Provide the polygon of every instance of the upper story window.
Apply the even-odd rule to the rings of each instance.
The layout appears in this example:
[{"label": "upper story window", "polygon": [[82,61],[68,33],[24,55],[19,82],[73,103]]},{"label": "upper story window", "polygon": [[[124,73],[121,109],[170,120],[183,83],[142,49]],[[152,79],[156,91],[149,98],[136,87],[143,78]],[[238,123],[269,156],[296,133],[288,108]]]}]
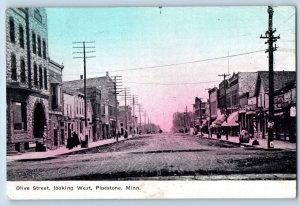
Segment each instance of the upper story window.
[{"label": "upper story window", "polygon": [[41,39],[38,35],[37,39],[38,47],[38,56],[42,57],[41,56]]},{"label": "upper story window", "polygon": [[48,69],[44,68],[44,89],[47,90],[48,88],[47,75],[47,70]]},{"label": "upper story window", "polygon": [[42,41],[43,47],[43,58],[46,59],[46,44],[45,40]]},{"label": "upper story window", "polygon": [[17,69],[16,60],[16,56],[15,54],[11,54],[11,76],[12,80],[17,80]]},{"label": "upper story window", "polygon": [[22,84],[23,83],[25,83],[26,82],[25,63],[24,59],[21,59],[20,64],[21,70],[20,75]]},{"label": "upper story window", "polygon": [[20,25],[19,28],[19,43],[21,48],[24,48],[24,31],[23,26]]},{"label": "upper story window", "polygon": [[58,105],[57,100],[57,90],[56,92],[57,88],[58,87],[54,86],[51,88],[52,92],[52,109],[56,109]]},{"label": "upper story window", "polygon": [[33,53],[36,54],[36,35],[33,31],[32,36],[32,45]]},{"label": "upper story window", "polygon": [[34,85],[37,86],[38,86],[38,77],[37,70],[37,66],[34,62]]},{"label": "upper story window", "polygon": [[34,14],[34,16],[36,19],[37,20],[41,23],[42,23],[42,17],[39,10],[37,9],[35,9]]},{"label": "upper story window", "polygon": [[43,74],[42,67],[40,64],[39,69],[39,84],[41,90],[43,87]]},{"label": "upper story window", "polygon": [[15,27],[13,18],[11,17],[9,20],[9,27],[10,37],[10,41],[13,43],[15,43]]}]

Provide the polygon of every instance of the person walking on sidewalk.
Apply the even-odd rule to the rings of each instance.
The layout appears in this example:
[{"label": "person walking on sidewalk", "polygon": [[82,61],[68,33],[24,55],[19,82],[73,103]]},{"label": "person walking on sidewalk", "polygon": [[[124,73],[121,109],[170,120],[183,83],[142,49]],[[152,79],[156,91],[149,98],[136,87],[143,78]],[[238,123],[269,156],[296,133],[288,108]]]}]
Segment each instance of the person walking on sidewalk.
[{"label": "person walking on sidewalk", "polygon": [[125,130],[124,137],[125,139],[128,138],[128,134],[127,130]]},{"label": "person walking on sidewalk", "polygon": [[73,138],[71,133],[71,129],[69,127],[68,129],[68,135],[67,144],[66,148],[71,149],[73,148]]}]

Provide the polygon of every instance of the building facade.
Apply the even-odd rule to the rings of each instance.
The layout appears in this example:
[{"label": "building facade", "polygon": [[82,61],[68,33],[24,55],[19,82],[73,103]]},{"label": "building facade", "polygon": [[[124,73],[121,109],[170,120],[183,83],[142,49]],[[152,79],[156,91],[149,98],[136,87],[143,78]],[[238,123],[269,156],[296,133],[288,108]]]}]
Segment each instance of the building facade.
[{"label": "building facade", "polygon": [[47,17],[45,9],[39,8],[11,8],[6,10],[6,78],[7,100],[7,152],[10,153],[27,151],[36,149],[36,143],[44,144],[50,140],[48,133],[49,125],[49,85],[48,75],[49,71],[48,50]]},{"label": "building facade", "polygon": [[[102,139],[106,139],[111,138],[113,137],[114,133],[117,129],[117,114],[118,102],[116,102],[115,97],[115,91],[114,93],[115,84],[114,80],[107,74],[107,75],[102,77],[90,78],[86,80],[86,84],[87,88],[91,87],[95,87],[101,91],[101,123]],[[81,79],[79,80],[67,81],[63,82],[63,87],[69,90],[82,90],[84,87],[84,81],[85,80]]]},{"label": "building facade", "polygon": [[[290,110],[291,108],[295,108],[296,102],[296,72],[288,71],[274,71],[274,121],[275,125],[274,136],[278,139],[286,140],[295,141],[295,122],[292,122],[297,117],[289,116]],[[255,86],[255,92],[250,96],[249,94],[248,104],[246,107],[246,127],[253,136],[257,136],[259,138],[267,138],[267,128],[269,108],[269,75],[268,71],[259,71],[257,79]],[[286,122],[292,121],[289,126]]]},{"label": "building facade", "polygon": [[48,148],[52,148],[53,149],[65,145],[64,127],[63,116],[63,103],[62,80],[62,71],[64,67],[65,66],[61,65],[50,59],[49,60],[49,78],[50,86],[49,91],[50,89],[49,102],[49,138],[49,142],[46,144]]}]

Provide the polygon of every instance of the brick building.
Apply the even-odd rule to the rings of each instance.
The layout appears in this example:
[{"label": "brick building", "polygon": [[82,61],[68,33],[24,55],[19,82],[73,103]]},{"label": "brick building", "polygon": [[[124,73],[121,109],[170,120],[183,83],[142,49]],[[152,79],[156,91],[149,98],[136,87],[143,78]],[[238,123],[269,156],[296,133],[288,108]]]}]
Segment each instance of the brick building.
[{"label": "brick building", "polygon": [[227,123],[223,121],[222,126],[224,127],[228,127],[229,131],[232,135],[238,135],[240,129],[238,121],[239,117],[239,111],[241,107],[245,104],[245,95],[253,95],[255,91],[255,84],[257,77],[257,72],[240,72],[236,73],[233,73],[233,74],[227,81],[226,95],[227,117]]},{"label": "brick building", "polygon": [[133,123],[132,108],[129,106],[119,106],[118,110],[119,118],[120,131],[123,136],[124,133],[126,129],[129,133],[132,133],[133,127]]},{"label": "brick building", "polygon": [[8,153],[34,149],[37,141],[43,144],[48,140],[48,129],[49,111],[48,106],[49,92],[48,69],[48,50],[47,17],[45,9],[39,8],[14,8],[6,9],[6,78],[7,100],[7,149]]},{"label": "brick building", "polygon": [[64,109],[63,112],[64,132],[65,142],[65,144],[67,140],[72,134],[74,132],[76,133],[81,141],[85,141],[86,139],[85,138],[87,134],[88,140],[89,142],[94,140],[92,129],[92,121],[93,111],[92,106],[90,100],[87,101],[87,127],[85,127],[84,98],[84,94],[79,91],[75,90],[71,90],[66,88],[63,88]]},{"label": "brick building", "polygon": [[202,125],[206,120],[206,102],[202,102],[200,98],[196,97],[195,98],[195,103],[193,104],[194,110],[194,118],[195,122],[194,124],[197,131],[200,131],[200,127],[202,127]]},{"label": "brick building", "polygon": [[[277,139],[287,139],[287,136],[289,136],[289,129],[291,125],[296,124],[289,121],[295,120],[295,117],[290,117],[289,114],[292,107],[296,105],[296,72],[290,71],[274,71],[274,112],[275,128],[274,132]],[[267,128],[269,105],[269,71],[257,71],[258,76],[255,85],[255,91],[249,95],[248,104],[246,107],[246,127],[252,134],[257,136],[261,138],[267,138]],[[294,134],[290,134],[290,141],[294,141]],[[291,123],[290,126],[287,122]]]},{"label": "brick building", "polygon": [[50,148],[56,148],[59,146],[65,145],[64,129],[63,114],[63,104],[62,81],[62,71],[64,67],[65,66],[61,65],[50,59],[49,60],[49,80],[50,84],[49,107],[49,141],[46,145]]},{"label": "brick building", "polygon": [[[92,131],[93,141],[97,141],[101,139],[104,139],[105,135],[102,128],[101,121],[102,116],[101,109],[101,90],[96,87],[88,87],[87,90],[87,98],[90,104],[92,112],[92,115],[90,119],[92,123]],[[78,90],[83,93],[84,93],[84,90],[82,89]],[[102,113],[105,114],[105,111]]]},{"label": "brick building", "polygon": [[[115,99],[114,89],[113,89],[115,84],[114,80],[110,77],[109,78],[108,73],[106,76],[93,78],[89,78],[86,80],[86,84],[87,88],[91,87],[95,87],[101,91],[101,126],[102,126],[101,130],[103,135],[103,139],[111,138],[113,135],[117,127],[116,117],[117,113],[117,111]],[[67,81],[63,82],[63,87],[70,90],[79,90],[84,88],[84,83],[83,78],[79,80]]]}]

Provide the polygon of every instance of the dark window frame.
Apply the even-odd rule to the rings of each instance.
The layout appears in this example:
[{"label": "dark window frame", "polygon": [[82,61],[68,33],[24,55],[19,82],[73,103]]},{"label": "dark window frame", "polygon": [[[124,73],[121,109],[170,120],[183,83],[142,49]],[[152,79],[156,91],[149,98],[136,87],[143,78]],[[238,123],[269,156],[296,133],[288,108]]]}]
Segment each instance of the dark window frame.
[{"label": "dark window frame", "polygon": [[41,56],[41,40],[40,36],[37,37],[38,51],[38,56],[42,57]]},{"label": "dark window frame", "polygon": [[36,54],[36,35],[33,31],[32,33],[32,49],[34,54]]},{"label": "dark window frame", "polygon": [[39,65],[39,76],[38,74],[39,78],[39,86],[41,90],[43,87],[43,74],[42,65]]},{"label": "dark window frame", "polygon": [[22,83],[26,83],[26,67],[25,62],[23,58],[21,58],[20,63],[20,80]]},{"label": "dark window frame", "polygon": [[11,79],[17,81],[17,65],[16,56],[13,52],[11,55]]},{"label": "dark window frame", "polygon": [[44,39],[42,40],[43,52],[43,58],[46,59],[47,58],[46,49],[46,43]]},{"label": "dark window frame", "polygon": [[37,86],[38,86],[38,73],[37,75],[38,69],[36,63],[34,63],[34,85]]},{"label": "dark window frame", "polygon": [[15,43],[15,25],[14,20],[11,16],[9,19],[9,25],[10,39],[11,43]]},{"label": "dark window frame", "polygon": [[24,34],[24,30],[22,25],[19,25],[19,43],[20,47],[24,49],[25,47]]},{"label": "dark window frame", "polygon": [[47,90],[48,88],[48,84],[47,71],[46,66],[44,69],[44,89]]}]

